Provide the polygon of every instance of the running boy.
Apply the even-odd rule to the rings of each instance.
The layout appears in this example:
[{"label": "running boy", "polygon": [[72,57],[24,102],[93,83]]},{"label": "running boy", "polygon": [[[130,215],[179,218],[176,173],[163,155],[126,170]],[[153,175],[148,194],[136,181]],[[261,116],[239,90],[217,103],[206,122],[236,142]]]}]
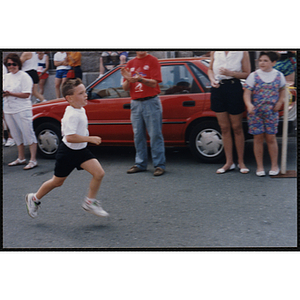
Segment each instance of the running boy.
[{"label": "running boy", "polygon": [[271,161],[271,170],[269,171],[269,175],[277,175],[279,172],[278,161],[278,146],[276,138],[276,135],[278,127],[278,112],[283,104],[285,97],[285,87],[286,81],[283,74],[273,68],[275,65],[279,55],[275,52],[269,51],[271,52],[261,52],[259,58],[259,69],[249,75],[246,81],[246,84],[244,92],[244,100],[248,113],[248,119],[249,133],[254,135],[254,154],[256,159],[257,165],[256,175],[260,177],[265,176],[265,172],[263,164],[263,145],[265,139],[266,141]]},{"label": "running boy", "polygon": [[76,168],[79,170],[83,169],[89,172],[93,177],[90,183],[88,194],[83,203],[82,208],[87,211],[98,216],[105,217],[110,215],[102,209],[100,202],[95,199],[105,173],[100,163],[95,157],[87,148],[87,143],[92,143],[98,145],[101,143],[101,138],[97,136],[88,136],[88,132],[87,128],[88,124],[87,116],[83,107],[87,104],[87,96],[85,87],[80,79],[70,79],[65,82],[62,88],[63,97],[71,104],[66,108],[62,121],[62,134],[63,138],[57,153],[54,175],[51,179],[43,183],[36,193],[27,194],[25,199],[28,213],[33,219],[37,216],[37,212],[41,199],[53,189],[62,185],[70,173]]}]

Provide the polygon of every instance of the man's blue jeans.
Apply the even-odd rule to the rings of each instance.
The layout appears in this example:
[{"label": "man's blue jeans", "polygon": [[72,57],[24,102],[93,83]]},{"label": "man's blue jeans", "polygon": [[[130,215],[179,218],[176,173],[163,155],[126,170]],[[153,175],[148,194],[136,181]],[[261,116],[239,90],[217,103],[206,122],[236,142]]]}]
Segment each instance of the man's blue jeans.
[{"label": "man's blue jeans", "polygon": [[162,133],[162,106],[160,100],[158,96],[144,101],[132,100],[131,103],[131,119],[134,135],[134,139],[136,151],[135,165],[142,170],[146,170],[148,162],[147,140],[146,129],[148,133],[150,138],[150,142],[151,152],[153,164],[155,168],[160,167],[165,169],[165,154],[164,141]]}]

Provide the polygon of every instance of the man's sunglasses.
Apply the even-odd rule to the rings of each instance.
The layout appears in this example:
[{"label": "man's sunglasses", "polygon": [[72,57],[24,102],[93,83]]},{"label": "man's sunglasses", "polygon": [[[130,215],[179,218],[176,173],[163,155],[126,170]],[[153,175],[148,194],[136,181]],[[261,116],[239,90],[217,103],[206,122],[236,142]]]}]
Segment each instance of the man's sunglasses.
[{"label": "man's sunglasses", "polygon": [[7,65],[8,67],[13,66],[17,66],[17,64],[15,63],[7,63]]}]

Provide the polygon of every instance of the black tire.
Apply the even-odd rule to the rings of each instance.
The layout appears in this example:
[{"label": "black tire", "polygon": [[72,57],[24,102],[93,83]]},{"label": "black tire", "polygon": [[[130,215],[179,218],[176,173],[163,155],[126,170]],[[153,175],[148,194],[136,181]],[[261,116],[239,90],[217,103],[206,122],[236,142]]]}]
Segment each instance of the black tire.
[{"label": "black tire", "polygon": [[57,154],[58,147],[61,141],[61,132],[60,125],[53,123],[49,122],[45,122],[38,126],[35,131],[38,143],[38,153],[45,158],[49,158],[50,159],[55,158],[56,152]]},{"label": "black tire", "polygon": [[223,145],[222,137],[220,128],[217,122],[218,121],[210,120],[208,121],[204,121],[196,125],[192,130],[190,134],[189,141],[190,150],[195,157],[199,160],[206,163],[215,163],[220,161],[224,159],[225,155]]}]

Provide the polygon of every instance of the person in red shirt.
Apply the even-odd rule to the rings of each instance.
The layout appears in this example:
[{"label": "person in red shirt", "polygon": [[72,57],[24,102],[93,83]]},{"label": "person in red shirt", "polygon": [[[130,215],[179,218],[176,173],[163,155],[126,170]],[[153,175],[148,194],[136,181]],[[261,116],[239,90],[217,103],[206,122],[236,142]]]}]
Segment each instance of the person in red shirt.
[{"label": "person in red shirt", "polygon": [[135,165],[126,172],[129,174],[145,171],[148,163],[147,140],[147,131],[150,138],[152,161],[155,168],[154,176],[159,176],[165,173],[165,152],[164,141],[162,133],[162,106],[158,95],[160,92],[159,84],[162,80],[160,64],[156,58],[145,51],[136,51],[137,56],[128,62],[126,66],[121,69],[122,76],[124,77],[123,88],[127,92],[129,89],[132,100],[131,103],[131,120],[133,128],[135,148],[136,150]]}]

